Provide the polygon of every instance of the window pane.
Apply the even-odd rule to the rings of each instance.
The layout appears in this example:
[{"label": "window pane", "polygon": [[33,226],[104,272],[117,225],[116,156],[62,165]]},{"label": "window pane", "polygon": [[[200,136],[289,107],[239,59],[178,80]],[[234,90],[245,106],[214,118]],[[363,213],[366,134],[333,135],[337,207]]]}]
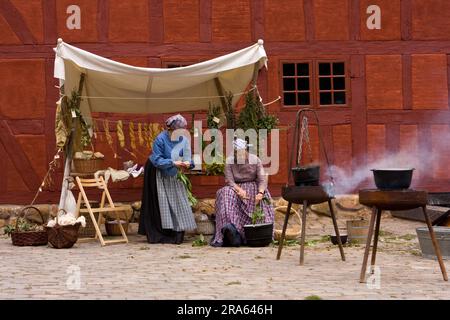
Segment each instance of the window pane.
[{"label": "window pane", "polygon": [[340,63],[333,63],[333,75],[344,75],[345,73],[345,64],[342,62],[338,62]]},{"label": "window pane", "polygon": [[298,93],[298,104],[301,105],[310,105],[310,94],[309,92],[307,93]]},{"label": "window pane", "polygon": [[332,96],[330,92],[323,92],[321,93],[320,94],[320,105],[331,105],[332,103]]},{"label": "window pane", "polygon": [[331,75],[331,68],[330,63],[319,63],[319,75]]},{"label": "window pane", "polygon": [[283,65],[283,75],[286,76],[295,76],[295,64],[290,63],[286,63],[284,64]]},{"label": "window pane", "polygon": [[308,76],[309,74],[309,63],[300,63],[298,64],[297,65],[297,75],[300,76]]},{"label": "window pane", "polygon": [[319,90],[331,90],[331,78],[320,78],[319,81]]},{"label": "window pane", "polygon": [[334,104],[346,104],[346,99],[345,92],[335,92],[334,95]]},{"label": "window pane", "polygon": [[283,81],[283,91],[294,91],[295,89],[295,78],[284,78]]},{"label": "window pane", "polygon": [[298,91],[299,90],[309,90],[309,78],[297,78]]},{"label": "window pane", "polygon": [[296,94],[294,93],[284,93],[284,105],[296,105]]},{"label": "window pane", "polygon": [[345,78],[343,77],[336,77],[334,78],[333,79],[333,86],[334,90],[345,90]]}]

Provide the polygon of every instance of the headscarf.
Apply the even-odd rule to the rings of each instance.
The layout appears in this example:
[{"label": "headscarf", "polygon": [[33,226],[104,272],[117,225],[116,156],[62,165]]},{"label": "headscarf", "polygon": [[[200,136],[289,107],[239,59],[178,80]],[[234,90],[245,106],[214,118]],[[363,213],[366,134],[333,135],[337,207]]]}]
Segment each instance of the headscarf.
[{"label": "headscarf", "polygon": [[183,129],[187,127],[187,122],[185,118],[180,114],[178,114],[168,118],[165,123],[167,127],[168,128],[174,130],[179,129]]},{"label": "headscarf", "polygon": [[241,139],[240,140],[239,138],[234,140],[233,145],[236,150],[241,150],[246,149],[247,144],[245,140]]}]

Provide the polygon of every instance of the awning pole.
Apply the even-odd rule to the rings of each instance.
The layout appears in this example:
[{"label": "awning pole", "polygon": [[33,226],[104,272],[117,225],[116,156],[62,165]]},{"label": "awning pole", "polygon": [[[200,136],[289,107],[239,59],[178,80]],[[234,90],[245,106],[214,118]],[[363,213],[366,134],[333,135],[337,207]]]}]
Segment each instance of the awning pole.
[{"label": "awning pole", "polygon": [[[63,209],[67,196],[67,192],[69,189],[69,179],[71,171],[72,154],[75,129],[75,119],[76,118],[72,117],[72,125],[68,143],[66,144],[65,153],[65,163],[62,187],[60,199],[58,209]],[[80,77],[79,85],[78,90],[78,94],[81,96],[83,89],[85,79],[85,75],[83,72]],[[81,104],[81,98],[80,101]]]}]

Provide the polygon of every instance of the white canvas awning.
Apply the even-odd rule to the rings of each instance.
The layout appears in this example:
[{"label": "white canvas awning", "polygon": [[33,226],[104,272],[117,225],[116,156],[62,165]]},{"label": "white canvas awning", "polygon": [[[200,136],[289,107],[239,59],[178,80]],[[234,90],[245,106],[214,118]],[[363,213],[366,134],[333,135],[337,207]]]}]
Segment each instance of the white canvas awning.
[{"label": "white canvas awning", "polygon": [[[92,112],[149,113],[167,113],[200,110],[206,110],[210,102],[221,104],[220,97],[226,92],[239,93],[244,92],[252,80],[255,73],[266,64],[267,58],[262,39],[252,46],[214,59],[188,66],[170,69],[146,68],[132,66],[117,62],[91,53],[68,44],[59,39],[55,50],[56,54],[54,76],[64,82],[65,92],[68,96],[73,89],[77,90],[81,73],[86,74],[83,94],[84,98],[81,105],[81,110],[84,115],[88,115]],[[236,95],[233,100],[234,104],[239,100],[240,96]]]}]

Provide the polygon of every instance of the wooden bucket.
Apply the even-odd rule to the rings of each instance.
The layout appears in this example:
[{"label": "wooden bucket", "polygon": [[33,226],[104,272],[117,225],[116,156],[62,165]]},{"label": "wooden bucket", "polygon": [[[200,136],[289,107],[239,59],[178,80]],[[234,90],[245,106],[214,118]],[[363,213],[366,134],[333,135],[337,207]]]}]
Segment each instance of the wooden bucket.
[{"label": "wooden bucket", "polygon": [[349,220],[346,222],[347,228],[348,239],[350,242],[365,243],[367,239],[369,226],[369,222],[366,220],[360,219],[362,220]]}]

